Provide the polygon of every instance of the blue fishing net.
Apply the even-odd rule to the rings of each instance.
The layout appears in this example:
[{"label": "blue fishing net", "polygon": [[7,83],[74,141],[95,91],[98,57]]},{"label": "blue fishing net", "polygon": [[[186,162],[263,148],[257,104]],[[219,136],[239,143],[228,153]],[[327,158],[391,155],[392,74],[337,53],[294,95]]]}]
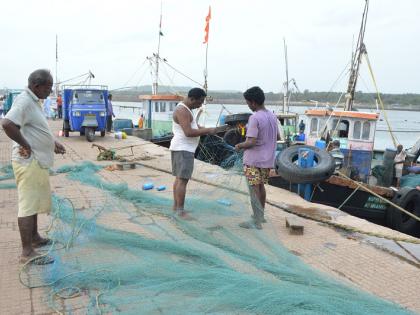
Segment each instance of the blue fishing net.
[{"label": "blue fishing net", "polygon": [[402,176],[400,186],[403,187],[410,186],[408,187],[413,187],[420,186],[420,174],[407,174],[409,175]]},{"label": "blue fishing net", "polygon": [[[171,199],[154,192],[131,189],[126,185],[106,182],[97,174],[102,167],[86,162],[81,164],[58,168],[57,173],[66,173],[68,178],[103,193],[107,200],[88,209],[76,209],[69,200],[58,196],[54,197],[53,223],[49,234],[55,241],[48,254],[55,258],[54,264],[42,270],[42,276],[38,285],[49,284],[48,302],[52,308],[70,313],[77,312],[92,314],[328,314],[408,314],[409,312],[396,305],[386,302],[356,288],[346,285],[309,267],[263,231],[239,229],[237,223],[249,207],[248,197],[217,188],[198,189],[188,196],[186,208],[191,210],[193,221],[182,220],[173,214]],[[229,179],[224,172],[223,181],[229,183]]]}]

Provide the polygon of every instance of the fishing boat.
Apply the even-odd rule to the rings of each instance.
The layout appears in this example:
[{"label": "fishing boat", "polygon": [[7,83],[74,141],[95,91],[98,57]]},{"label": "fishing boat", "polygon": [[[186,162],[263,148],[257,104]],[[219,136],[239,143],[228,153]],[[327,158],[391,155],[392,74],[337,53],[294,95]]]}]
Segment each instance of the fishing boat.
[{"label": "fishing boat", "polygon": [[[277,156],[276,164],[277,176],[270,177],[269,184],[302,194],[301,182],[313,182],[313,187],[310,197],[310,201],[327,205],[337,208],[356,216],[365,218],[411,235],[420,235],[420,191],[412,187],[405,187],[398,189],[390,187],[393,176],[395,149],[387,149],[382,157],[377,151],[374,155],[374,144],[376,125],[379,118],[379,113],[359,111],[353,107],[354,96],[362,57],[366,59],[369,69],[372,73],[365,45],[363,41],[366,25],[369,1],[366,0],[356,49],[352,57],[350,73],[345,103],[343,109],[331,108],[315,108],[306,110],[305,115],[307,128],[305,132],[306,145],[316,146],[322,138],[326,142],[338,141],[343,157],[343,167],[338,175],[326,176],[322,179],[324,169],[290,169],[290,164],[284,163],[287,158],[293,159],[293,151],[297,156],[297,148],[288,148]],[[387,173],[388,183],[378,182],[372,175],[372,167],[379,162],[373,159],[379,157],[383,162],[382,168]],[[406,163],[412,163],[418,156],[418,152],[412,152],[408,156]],[[390,129],[391,135],[396,148],[397,142]],[[378,99],[383,106],[379,92]],[[292,177],[291,171],[295,172]]]}]

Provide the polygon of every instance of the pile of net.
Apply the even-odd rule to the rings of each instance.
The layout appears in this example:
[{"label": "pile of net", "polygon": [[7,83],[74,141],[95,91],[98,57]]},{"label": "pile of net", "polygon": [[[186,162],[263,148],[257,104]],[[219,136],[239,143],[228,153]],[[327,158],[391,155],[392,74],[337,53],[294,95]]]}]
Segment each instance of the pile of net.
[{"label": "pile of net", "polygon": [[0,189],[9,189],[16,188],[16,185],[14,181],[11,180],[15,178],[14,177],[12,166],[9,164],[10,165],[1,166],[0,169]]},{"label": "pile of net", "polygon": [[[27,276],[22,276],[22,281],[29,286],[46,286],[47,297],[46,302],[54,309],[68,313],[109,314],[345,314],[408,314],[398,306],[379,299],[360,290],[343,284],[309,267],[283,247],[278,240],[262,231],[239,229],[235,223],[249,208],[248,196],[239,197],[231,192],[217,188],[212,190],[199,188],[189,195],[186,208],[191,210],[195,220],[185,221],[172,214],[172,199],[145,191],[131,189],[125,184],[117,184],[108,182],[98,175],[102,167],[89,163],[61,167],[56,173],[65,173],[68,179],[103,193],[104,199],[90,208],[76,209],[70,200],[58,196],[54,197],[54,218],[49,235],[55,241],[48,253],[55,259],[55,263],[42,269],[37,280],[35,270],[29,270]],[[229,185],[229,177],[225,170],[223,182]]]}]

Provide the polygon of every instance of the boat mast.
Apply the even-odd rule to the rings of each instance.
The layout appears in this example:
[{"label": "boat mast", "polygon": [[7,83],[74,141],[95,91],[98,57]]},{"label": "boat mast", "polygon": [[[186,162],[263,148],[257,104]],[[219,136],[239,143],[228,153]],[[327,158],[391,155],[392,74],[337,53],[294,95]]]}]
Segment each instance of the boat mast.
[{"label": "boat mast", "polygon": [[59,87],[58,78],[58,74],[57,76],[58,70],[58,36],[56,33],[56,54],[55,71],[55,95],[58,96]]},{"label": "boat mast", "polygon": [[283,100],[283,113],[285,113],[289,111],[288,105],[289,89],[288,67],[287,48],[286,41],[285,43],[285,38],[283,38],[284,42],[284,50],[285,60],[286,80],[284,84],[285,90]]},{"label": "boat mast", "polygon": [[158,85],[159,69],[160,49],[161,37],[163,34],[161,29],[162,23],[162,0],[161,3],[160,21],[159,25],[158,44],[157,53],[155,54],[153,54],[155,58],[155,75],[153,84],[152,89],[152,93],[153,95],[157,95],[158,93]]},{"label": "boat mast", "polygon": [[364,37],[366,26],[367,16],[368,10],[369,0],[365,0],[365,6],[362,18],[362,21],[359,33],[356,49],[352,56],[350,74],[346,96],[346,103],[344,109],[346,111],[351,111],[353,107],[354,97],[358,76],[359,70],[360,65],[362,56],[366,53],[366,49],[364,43]]}]

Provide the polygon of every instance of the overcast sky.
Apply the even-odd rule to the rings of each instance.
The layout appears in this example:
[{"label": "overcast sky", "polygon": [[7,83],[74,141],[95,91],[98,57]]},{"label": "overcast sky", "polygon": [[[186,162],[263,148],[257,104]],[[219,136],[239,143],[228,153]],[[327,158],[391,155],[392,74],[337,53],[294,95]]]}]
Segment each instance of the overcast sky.
[{"label": "overcast sky", "polygon": [[[300,90],[324,91],[345,89],[347,77],[332,86],[350,60],[351,50],[358,33],[365,0],[209,0],[163,0],[163,9],[161,55],[173,66],[195,80],[202,82],[205,63],[204,26],[209,4],[212,8],[208,57],[209,89],[242,91],[253,85],[259,85],[266,91],[280,92],[285,78],[285,67],[283,45],[283,37],[287,40],[289,63],[289,78],[295,78]],[[91,83],[108,85],[111,89],[126,86],[151,84],[150,66],[144,60],[157,50],[160,4],[158,0],[117,1],[79,0],[66,1],[60,0],[3,0],[1,5],[0,32],[0,87],[19,88],[25,86],[28,74],[36,68],[49,68],[55,76],[55,38],[58,33],[58,81],[71,78],[91,70],[97,78]],[[420,93],[420,44],[419,40],[420,22],[420,0],[371,0],[366,31],[365,42],[380,91],[386,93]],[[161,84],[196,86],[192,82],[175,73],[167,67],[161,67]],[[364,63],[357,90],[375,92]]]}]

